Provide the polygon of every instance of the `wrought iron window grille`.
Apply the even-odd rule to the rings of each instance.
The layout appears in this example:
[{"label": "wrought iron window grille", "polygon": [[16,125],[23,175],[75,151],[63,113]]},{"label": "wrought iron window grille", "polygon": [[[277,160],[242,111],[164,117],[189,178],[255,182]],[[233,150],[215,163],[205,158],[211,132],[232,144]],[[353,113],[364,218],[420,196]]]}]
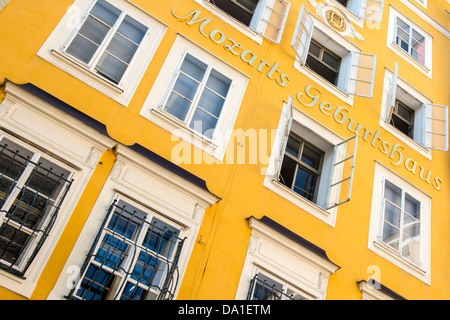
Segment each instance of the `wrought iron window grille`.
[{"label": "wrought iron window grille", "polygon": [[250,285],[249,290],[247,296],[247,300],[294,300],[294,294],[287,294],[282,288],[281,290],[276,288],[276,284],[271,285],[267,284],[267,280],[262,280],[258,278],[258,273],[250,281]]}]

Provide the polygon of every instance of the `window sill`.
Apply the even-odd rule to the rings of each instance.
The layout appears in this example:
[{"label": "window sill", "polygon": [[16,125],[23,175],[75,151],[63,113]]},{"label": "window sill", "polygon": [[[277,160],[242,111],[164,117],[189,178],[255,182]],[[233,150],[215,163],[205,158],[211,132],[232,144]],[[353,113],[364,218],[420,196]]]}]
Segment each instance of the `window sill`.
[{"label": "window sill", "polygon": [[97,74],[89,70],[81,63],[70,57],[66,54],[58,51],[52,48],[51,53],[59,62],[63,64],[68,68],[73,68],[74,72],[78,72],[83,77],[88,78],[89,80],[94,82],[104,90],[108,91],[110,94],[119,96],[124,93],[124,90],[117,85],[111,82]]},{"label": "window sill", "polygon": [[239,31],[252,40],[261,45],[263,41],[263,37],[247,26],[236,19],[232,17],[208,1],[204,0],[193,0],[197,3],[221,19],[229,25],[233,27]]},{"label": "window sill", "polygon": [[429,160],[432,160],[432,156],[430,150],[426,148],[411,138],[406,135],[390,124],[386,121],[380,121],[380,126],[393,135],[399,139],[413,149],[425,157]]},{"label": "window sill", "polygon": [[411,262],[401,257],[399,253],[380,241],[374,241],[370,249],[381,256],[394,264],[404,270],[413,275],[425,283],[430,284],[430,277],[428,272],[422,268]]},{"label": "window sill", "polygon": [[432,70],[412,57],[412,56],[399,46],[396,43],[392,42],[388,47],[411,64],[424,74],[430,78],[432,78]]},{"label": "window sill", "polygon": [[320,220],[334,227],[335,222],[336,208],[326,210],[314,203],[299,195],[281,183],[266,176],[264,182],[264,186],[271,190],[300,208],[311,214]]}]

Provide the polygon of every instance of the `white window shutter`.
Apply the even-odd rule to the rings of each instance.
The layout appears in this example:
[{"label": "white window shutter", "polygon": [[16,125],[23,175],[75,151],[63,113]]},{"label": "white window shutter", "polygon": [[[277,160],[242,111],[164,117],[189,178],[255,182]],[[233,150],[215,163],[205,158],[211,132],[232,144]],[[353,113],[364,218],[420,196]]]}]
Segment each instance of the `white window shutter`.
[{"label": "white window shutter", "polygon": [[[350,199],[353,181],[356,156],[356,152],[358,139],[358,135],[355,136],[343,141],[335,146],[333,152],[333,159],[330,176],[327,195],[326,208],[324,209],[328,210],[350,201]],[[346,196],[344,198],[340,197],[342,193]],[[346,187],[347,193],[343,193]]]},{"label": "white window shutter", "polygon": [[384,4],[384,0],[361,0],[360,9],[358,16],[363,19],[374,22],[379,23],[381,22],[383,13]]},{"label": "white window shutter", "polygon": [[255,12],[256,18],[253,19],[255,22],[250,25],[256,32],[260,34],[267,39],[276,43],[279,43],[282,35],[288,14],[290,7],[290,3],[284,0],[263,0],[261,4],[259,4]]},{"label": "white window shutter", "polygon": [[347,88],[346,92],[351,95],[352,95],[370,98],[373,96],[373,91],[375,71],[376,61],[376,55],[364,53],[356,52],[350,52],[350,69],[348,73]]},{"label": "white window shutter", "polygon": [[386,121],[390,121],[395,107],[396,101],[396,96],[398,80],[398,70],[399,66],[398,62],[396,62],[395,69],[393,76],[391,80],[390,87],[389,86],[388,105],[389,113]]},{"label": "white window shutter", "polygon": [[276,151],[275,166],[276,173],[275,174],[275,180],[279,181],[279,177],[283,160],[284,155],[291,128],[293,117],[293,100],[292,96],[289,96],[288,102],[284,105],[281,113],[279,127],[277,134],[277,140],[274,145],[279,147]]},{"label": "white window shutter", "polygon": [[427,148],[437,150],[448,151],[449,147],[449,137],[448,110],[448,106],[443,105],[431,104],[424,104],[425,111],[424,120],[425,123],[424,128],[424,146]]},{"label": "white window shutter", "polygon": [[307,57],[314,27],[314,23],[309,14],[305,6],[306,5],[302,5],[298,18],[292,41],[291,46],[302,64],[305,65]]}]

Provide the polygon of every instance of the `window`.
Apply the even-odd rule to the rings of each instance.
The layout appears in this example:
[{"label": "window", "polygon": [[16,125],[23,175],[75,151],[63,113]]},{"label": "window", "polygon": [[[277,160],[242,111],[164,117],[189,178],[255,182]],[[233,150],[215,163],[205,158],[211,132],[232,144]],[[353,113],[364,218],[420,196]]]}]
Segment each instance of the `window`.
[{"label": "window", "polygon": [[[383,102],[381,117],[381,124],[389,130],[394,127],[396,129],[391,131],[401,137],[409,137],[404,141],[409,142],[413,141],[424,148],[447,151],[448,149],[448,106],[434,104],[424,95],[398,76],[399,72],[398,62],[394,73],[386,69]],[[389,123],[390,127],[384,124]]]},{"label": "window", "polygon": [[73,292],[73,297],[88,300],[102,300],[109,299],[132,300],[144,300],[160,298],[167,298],[171,293],[168,286],[177,268],[177,262],[182,250],[184,240],[179,238],[180,230],[164,221],[152,212],[143,211],[124,201],[120,200],[111,205],[106,219],[85,263],[86,267],[79,283]]},{"label": "window", "polygon": [[425,65],[426,44],[425,43],[426,39],[422,34],[400,18],[396,17],[395,43],[396,44],[415,59],[422,64]]},{"label": "window", "polygon": [[85,64],[90,70],[99,74],[113,83],[118,84],[135,54],[147,31],[146,27],[115,7],[103,0],[99,0],[91,10],[72,40],[65,50],[69,54]]},{"label": "window", "polygon": [[222,160],[244,95],[249,78],[184,37],[178,36],[175,41],[170,52],[161,69],[140,113],[144,117],[155,123],[178,137],[197,147],[220,160]]},{"label": "window", "polygon": [[376,163],[375,168],[373,194],[370,221],[368,248],[424,282],[429,283],[430,279],[430,226],[431,198],[418,188],[380,164]]},{"label": "window", "polygon": [[356,135],[344,140],[322,125],[304,114],[298,109],[292,106],[292,96],[283,107],[264,182],[265,186],[327,223],[333,224],[337,207],[350,201],[358,136]]},{"label": "window", "polygon": [[77,0],[68,10],[56,28],[38,52],[38,55],[122,104],[127,105],[130,100],[154,53],[167,27],[143,11],[131,4],[123,1],[113,0]]},{"label": "window", "polygon": [[176,80],[162,109],[179,119],[186,125],[210,139],[212,138],[215,129],[230,88],[232,83],[230,79],[220,73],[211,66],[206,64],[189,54],[186,54],[180,67],[175,76]]},{"label": "window", "polygon": [[290,3],[284,0],[206,0],[208,1],[232,17],[250,28],[260,34],[265,38],[279,44],[281,38],[288,13],[290,7]]},{"label": "window", "polygon": [[391,248],[398,252],[401,257],[406,259],[417,265],[420,263],[420,243],[421,209],[420,202],[403,190],[386,179],[384,182],[383,211],[382,225],[380,229],[380,233],[381,241],[386,244]]},{"label": "window", "polygon": [[71,179],[72,173],[62,165],[38,151],[2,136],[0,140],[0,204],[1,208],[0,221],[0,264],[2,268],[16,275],[23,275],[27,270],[48,236],[58,215],[60,207],[72,183]]},{"label": "window", "polygon": [[305,297],[298,293],[288,284],[279,280],[278,281],[271,279],[275,276],[267,276],[262,273],[258,272],[252,279],[250,282],[250,285],[247,297],[247,300],[309,300],[305,298]]},{"label": "window", "polygon": [[[301,65],[311,70],[321,78],[332,84],[339,89],[348,95],[352,95],[372,98],[376,59],[375,55],[358,52],[353,50],[353,45],[349,43],[347,47],[343,47],[341,43],[336,42],[330,34],[334,31],[319,28],[315,27],[316,24],[304,5],[302,5],[291,45]],[[337,33],[335,39],[340,38],[344,39]],[[342,44],[346,41],[342,39]]]},{"label": "window", "polygon": [[432,36],[400,12],[391,6],[390,9],[389,24],[387,38],[387,46],[397,54],[403,58],[417,69],[430,78],[432,77]]}]

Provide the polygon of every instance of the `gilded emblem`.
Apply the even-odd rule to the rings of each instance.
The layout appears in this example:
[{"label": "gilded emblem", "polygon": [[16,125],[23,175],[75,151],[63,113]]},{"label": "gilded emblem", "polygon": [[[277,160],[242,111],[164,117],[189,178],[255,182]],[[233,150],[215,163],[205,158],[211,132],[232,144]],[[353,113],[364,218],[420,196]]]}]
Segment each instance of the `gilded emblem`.
[{"label": "gilded emblem", "polygon": [[330,26],[331,26],[338,31],[341,32],[345,31],[347,27],[346,24],[345,19],[336,12],[333,10],[327,10],[325,13],[326,18]]}]

